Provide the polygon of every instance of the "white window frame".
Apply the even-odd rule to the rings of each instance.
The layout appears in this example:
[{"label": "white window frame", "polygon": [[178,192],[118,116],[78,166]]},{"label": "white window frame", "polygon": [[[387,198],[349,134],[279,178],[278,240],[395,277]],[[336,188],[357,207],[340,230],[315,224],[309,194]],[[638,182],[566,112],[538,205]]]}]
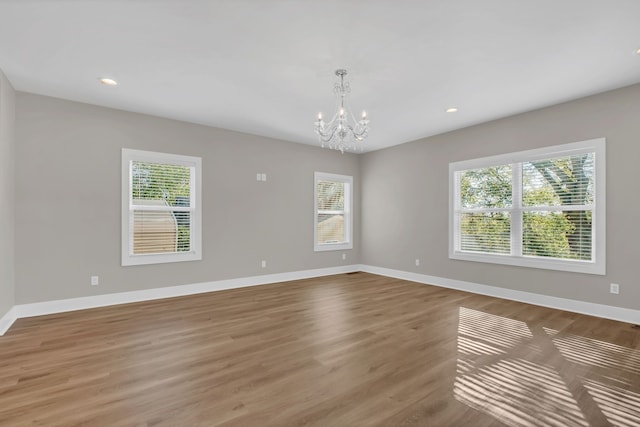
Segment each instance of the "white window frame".
[{"label": "white window frame", "polygon": [[[320,172],[314,172],[314,251],[321,251],[344,250],[353,248],[353,216],[352,212],[353,206],[353,177],[351,176],[328,173]],[[321,213],[335,213],[344,215],[345,239],[347,241],[340,243],[332,243],[318,244],[318,215]],[[318,211],[318,181],[329,181],[340,182],[344,184],[344,211]]]},{"label": "white window frame", "polygon": [[[606,150],[605,137],[590,140],[507,154],[449,163],[449,259],[482,262],[601,275],[606,274],[606,192]],[[542,210],[540,207],[522,207],[521,186],[522,178],[522,163],[532,161],[586,153],[594,153],[594,206],[592,210],[592,261],[526,256],[522,256],[522,212]],[[460,250],[458,214],[460,210],[459,184],[456,180],[456,172],[477,169],[493,167],[508,164],[513,165],[512,177],[513,199],[512,207],[501,210],[511,213],[511,254],[496,254],[469,252]]]},{"label": "white window frame", "polygon": [[[201,208],[201,158],[189,156],[129,149],[122,149],[122,208],[121,227],[122,233],[121,260],[122,266],[141,265],[202,260],[201,240],[202,221]],[[160,254],[133,254],[133,221],[131,220],[135,207],[132,203],[132,170],[131,166],[134,161],[150,162],[193,167],[191,179],[192,183],[190,203],[191,229],[191,251],[183,252]]]}]

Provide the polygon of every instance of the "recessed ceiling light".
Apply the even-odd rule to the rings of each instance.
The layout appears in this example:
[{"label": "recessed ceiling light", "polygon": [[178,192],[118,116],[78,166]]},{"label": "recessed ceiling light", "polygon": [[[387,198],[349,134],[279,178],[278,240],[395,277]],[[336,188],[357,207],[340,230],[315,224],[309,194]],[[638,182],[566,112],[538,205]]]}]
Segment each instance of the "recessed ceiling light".
[{"label": "recessed ceiling light", "polygon": [[446,110],[447,113],[454,113],[458,111],[458,108],[454,107],[451,107]]},{"label": "recessed ceiling light", "polygon": [[636,50],[635,53],[638,55],[640,55],[640,48]]},{"label": "recessed ceiling light", "polygon": [[103,84],[111,86],[115,86],[119,83],[113,79],[109,78],[99,78],[100,82]]}]

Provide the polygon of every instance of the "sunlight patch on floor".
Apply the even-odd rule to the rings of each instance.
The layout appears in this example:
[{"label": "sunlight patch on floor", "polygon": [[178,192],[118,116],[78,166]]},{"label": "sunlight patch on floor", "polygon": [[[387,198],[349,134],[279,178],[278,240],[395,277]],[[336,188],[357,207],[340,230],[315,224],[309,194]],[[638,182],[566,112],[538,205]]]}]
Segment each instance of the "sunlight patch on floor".
[{"label": "sunlight patch on floor", "polygon": [[597,366],[603,368],[611,368],[622,369],[631,373],[640,374],[640,352],[632,349],[606,342],[574,335],[558,335],[558,331],[548,328],[543,328],[548,335],[552,337],[553,342],[563,356],[569,360],[576,363],[589,366]]},{"label": "sunlight patch on floor", "polygon": [[640,352],[619,345],[570,334],[565,335],[556,330],[543,327],[532,330],[525,322],[462,307],[459,312],[457,376],[453,386],[454,397],[461,403],[490,415],[510,426],[519,427],[542,426],[584,426],[610,424],[615,426],[628,427],[640,425],[640,390],[631,389],[640,381]]}]

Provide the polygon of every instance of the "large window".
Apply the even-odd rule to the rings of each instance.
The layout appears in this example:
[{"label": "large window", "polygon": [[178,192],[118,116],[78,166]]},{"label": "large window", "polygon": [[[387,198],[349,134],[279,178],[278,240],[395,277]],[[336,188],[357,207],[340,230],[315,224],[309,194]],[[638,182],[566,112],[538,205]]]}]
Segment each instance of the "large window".
[{"label": "large window", "polygon": [[197,260],[201,260],[201,215],[200,184],[201,158],[135,150],[122,149],[122,265],[136,265]]},{"label": "large window", "polygon": [[353,245],[352,238],[352,190],[353,180],[351,176],[315,172],[315,181],[314,247],[315,251],[351,249]]},{"label": "large window", "polygon": [[587,141],[498,156],[458,162],[450,164],[450,233],[449,256],[454,259],[507,264],[605,275],[605,139]]}]

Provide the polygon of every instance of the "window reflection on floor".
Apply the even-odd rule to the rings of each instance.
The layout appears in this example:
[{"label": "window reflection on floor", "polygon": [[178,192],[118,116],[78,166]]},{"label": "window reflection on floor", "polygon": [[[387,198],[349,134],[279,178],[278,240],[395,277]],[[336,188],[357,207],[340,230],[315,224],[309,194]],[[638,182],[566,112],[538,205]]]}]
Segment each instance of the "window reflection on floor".
[{"label": "window reflection on floor", "polygon": [[458,401],[492,416],[509,426],[591,426],[610,425],[628,427],[640,425],[640,352],[635,350],[602,341],[561,333],[553,329],[541,327],[531,327],[524,322],[462,307],[459,312],[457,376],[454,385],[454,396]]}]

